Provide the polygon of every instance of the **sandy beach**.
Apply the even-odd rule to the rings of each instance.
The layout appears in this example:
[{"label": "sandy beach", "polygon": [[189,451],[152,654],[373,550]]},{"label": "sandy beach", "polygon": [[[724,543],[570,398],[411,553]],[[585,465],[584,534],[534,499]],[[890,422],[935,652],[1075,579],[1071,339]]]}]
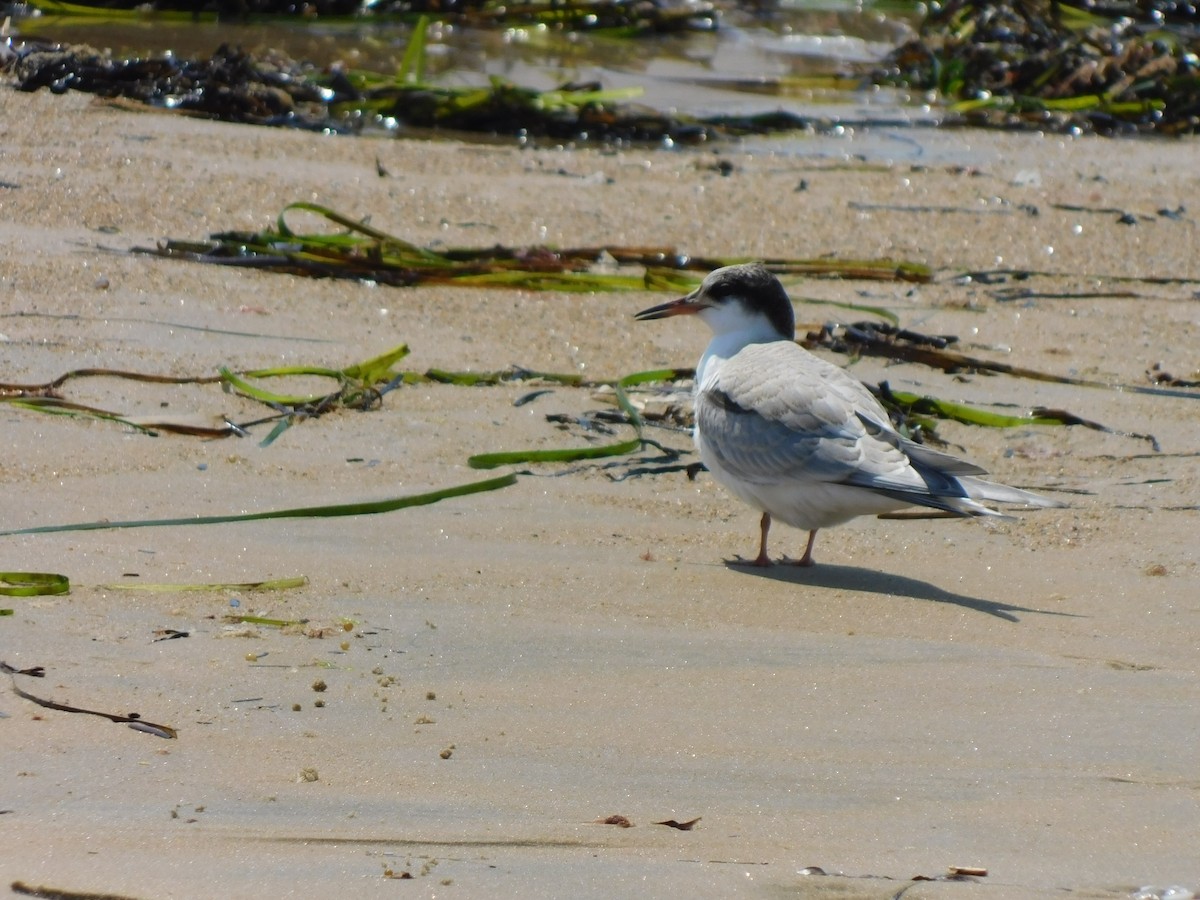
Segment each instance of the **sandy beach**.
[{"label": "sandy beach", "polygon": [[[1128,897],[1141,885],[1200,887],[1200,693],[1200,484],[1196,472],[1200,392],[1113,390],[858,359],[849,370],[865,381],[1018,415],[1044,405],[1112,428],[938,426],[954,451],[1009,482],[1068,501],[1069,508],[1017,512],[1014,521],[862,520],[818,536],[815,568],[746,569],[726,562],[756,552],[757,516],[702,474],[615,478],[601,463],[522,467],[515,486],[382,515],[0,536],[0,571],[61,572],[72,584],[67,596],[0,597],[0,661],[47,672],[15,683],[42,698],[174,726],[177,740],[29,703],[0,676],[0,750],[7,775],[0,803],[0,883],[124,897],[714,897],[943,898]],[[936,270],[934,284],[789,279],[802,330],[868,317],[818,300],[884,307],[917,332],[958,336],[962,353],[1043,372],[1145,389],[1154,364],[1182,379],[1200,378],[1200,179],[1196,141],[1121,141],[926,129],[686,151],[562,149],[323,136],[118,109],[81,95],[0,92],[0,382],[37,385],[86,366],[185,376],[284,365],[346,366],[407,343],[403,368],[490,371],[514,365],[605,380],[661,366],[693,366],[709,336],[698,321],[634,322],[633,312],[668,298],[659,293],[588,295],[452,288],[399,289],[133,256],[129,248],[269,225],[289,202],[314,200],[424,246],[664,244],[693,255],[912,259]],[[0,406],[0,531],[69,523],[218,515],[406,496],[504,474],[469,469],[472,453],[586,444],[587,434],[546,421],[604,407],[593,388],[563,388],[516,406],[538,383],[404,386],[369,412],[341,410],[295,426],[265,448],[266,425],[244,438],[149,437],[117,424]],[[264,408],[212,385],[177,387],[89,377],[67,385],[68,397],[132,415],[246,421]],[[286,591],[129,592],[112,585],[258,582],[304,575],[307,585]],[[309,622],[293,628],[227,624],[230,611]],[[967,270],[1055,272],[1022,281],[957,278]],[[798,556],[805,535],[777,526],[772,552]],[[653,429],[653,439],[686,450],[686,430]],[[937,881],[953,866],[986,868],[984,877]],[[653,823],[700,819],[689,831]]]}]

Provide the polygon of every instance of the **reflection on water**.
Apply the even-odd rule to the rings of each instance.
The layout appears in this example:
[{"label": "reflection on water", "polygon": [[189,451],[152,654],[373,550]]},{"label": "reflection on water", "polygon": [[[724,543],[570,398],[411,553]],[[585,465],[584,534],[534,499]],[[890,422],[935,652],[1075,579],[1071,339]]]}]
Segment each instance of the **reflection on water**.
[{"label": "reflection on water", "polygon": [[[862,8],[807,9],[779,8],[768,11],[732,10],[724,14],[720,31],[617,39],[600,33],[570,33],[539,26],[486,30],[437,25],[430,29],[429,74],[437,78],[471,83],[499,75],[538,89],[615,73],[671,83],[690,80],[700,87],[709,82],[727,87],[745,83],[747,90],[787,89],[786,80],[858,72],[883,56],[909,33],[911,19]],[[271,50],[323,67],[339,61],[347,66],[386,72],[399,67],[411,28],[405,25],[284,21],[248,24],[207,22],[185,23],[149,18],[129,23],[46,16],[17,23],[24,32],[47,39],[111,49],[114,54],[149,56],[171,51],[180,56],[208,56],[223,42],[260,55]]]},{"label": "reflection on water", "polygon": [[[480,84],[495,76],[541,91],[567,83],[597,82],[604,88],[640,88],[640,103],[653,109],[693,115],[744,114],[778,109],[860,128],[866,122],[901,124],[930,118],[928,111],[912,105],[903,93],[869,87],[861,75],[911,33],[916,15],[840,3],[781,5],[726,10],[718,30],[623,39],[599,33],[565,32],[538,26],[488,30],[435,24],[429,31],[427,78],[444,84]],[[282,21],[267,23],[172,22],[152,19],[119,23],[49,16],[17,23],[24,33],[44,39],[111,49],[115,55],[207,57],[223,43],[260,55],[275,51],[322,68],[334,65],[383,72],[398,70],[410,33],[409,26],[366,22]]]}]

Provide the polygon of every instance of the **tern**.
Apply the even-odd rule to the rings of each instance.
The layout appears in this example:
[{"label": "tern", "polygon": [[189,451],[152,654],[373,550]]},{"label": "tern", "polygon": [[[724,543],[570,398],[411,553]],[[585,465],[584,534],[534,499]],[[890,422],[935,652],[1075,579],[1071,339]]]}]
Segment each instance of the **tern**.
[{"label": "tern", "polygon": [[795,565],[810,566],[817,531],[866,515],[885,513],[912,506],[931,507],[959,517],[1004,516],[980,501],[1058,508],[1066,504],[1031,492],[984,480],[985,469],[907,439],[893,429],[889,415],[865,386],[842,369],[813,355],[795,343],[794,307],[782,284],[762,263],[727,266],[711,272],[697,289],[681,298],[638,312],[634,318],[641,321],[697,314],[714,333],[696,368],[694,440],[702,462],[720,484],[761,513],[759,554],[750,564],[768,567],[767,538],[773,519],[809,532],[806,549]]}]

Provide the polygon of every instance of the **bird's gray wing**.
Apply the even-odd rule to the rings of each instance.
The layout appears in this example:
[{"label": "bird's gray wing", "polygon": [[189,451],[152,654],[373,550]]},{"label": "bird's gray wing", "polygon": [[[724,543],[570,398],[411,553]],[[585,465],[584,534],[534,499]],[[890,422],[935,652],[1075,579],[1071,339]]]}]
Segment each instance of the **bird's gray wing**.
[{"label": "bird's gray wing", "polygon": [[985,474],[986,470],[964,460],[911,441],[896,432],[886,420],[882,422],[860,409],[856,414],[869,434],[895,447],[905,454],[914,465],[927,467],[949,475],[974,475]]},{"label": "bird's gray wing", "polygon": [[704,451],[733,476],[760,484],[799,479],[872,486],[917,486],[907,456],[897,444],[881,438],[880,428],[868,428],[860,413],[871,423],[887,422],[886,414],[866,388],[839,368],[816,358],[789,341],[749,346],[724,363],[716,377],[700,385],[696,399],[696,422]]},{"label": "bird's gray wing", "polygon": [[964,515],[962,499],[976,494],[967,487],[979,480],[959,477],[983,474],[983,468],[908,440],[894,430],[884,409],[863,385],[841,369],[815,357],[788,341],[747,347],[724,365],[713,383],[701,386],[695,405],[703,449],[727,472],[747,482],[770,485],[803,479],[844,484],[884,495],[907,504],[928,506]]}]

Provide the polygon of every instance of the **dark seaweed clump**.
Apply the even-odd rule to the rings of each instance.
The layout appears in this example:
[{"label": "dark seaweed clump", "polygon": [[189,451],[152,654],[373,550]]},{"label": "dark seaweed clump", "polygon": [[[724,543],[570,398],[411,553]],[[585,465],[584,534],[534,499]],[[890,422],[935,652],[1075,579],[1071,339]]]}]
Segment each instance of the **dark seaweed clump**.
[{"label": "dark seaweed clump", "polygon": [[116,59],[86,46],[46,46],[26,49],[9,61],[20,90],[83,91],[111,98],[123,98],[231,122],[285,126],[346,133],[393,118],[402,129],[430,129],[564,141],[699,143],[723,135],[759,134],[815,126],[809,120],[782,112],[694,119],[626,106],[604,99],[597,84],[569,84],[546,94],[498,80],[484,88],[445,88],[423,83],[400,83],[394,78],[320,69],[276,55],[260,57],[223,45],[208,59],[183,59],[172,56]]},{"label": "dark seaweed clump", "polygon": [[1114,134],[1134,132],[1195,133],[1200,123],[1200,12],[1195,4],[1162,0],[1135,3],[1097,2],[1072,6],[1048,0],[984,3],[953,0],[933,5],[916,39],[896,49],[876,77],[878,82],[934,91],[953,104],[950,111],[964,123],[1021,128],[1033,127]]},{"label": "dark seaweed clump", "polygon": [[227,121],[318,128],[329,126],[325,106],[335,93],[314,82],[304,68],[282,57],[258,58],[223,45],[208,59],[181,59],[170,55],[148,58],[114,59],[88,46],[47,46],[21,54],[13,65],[20,91],[35,91],[46,87],[56,94],[75,90],[112,98],[125,98],[187,111]]}]

